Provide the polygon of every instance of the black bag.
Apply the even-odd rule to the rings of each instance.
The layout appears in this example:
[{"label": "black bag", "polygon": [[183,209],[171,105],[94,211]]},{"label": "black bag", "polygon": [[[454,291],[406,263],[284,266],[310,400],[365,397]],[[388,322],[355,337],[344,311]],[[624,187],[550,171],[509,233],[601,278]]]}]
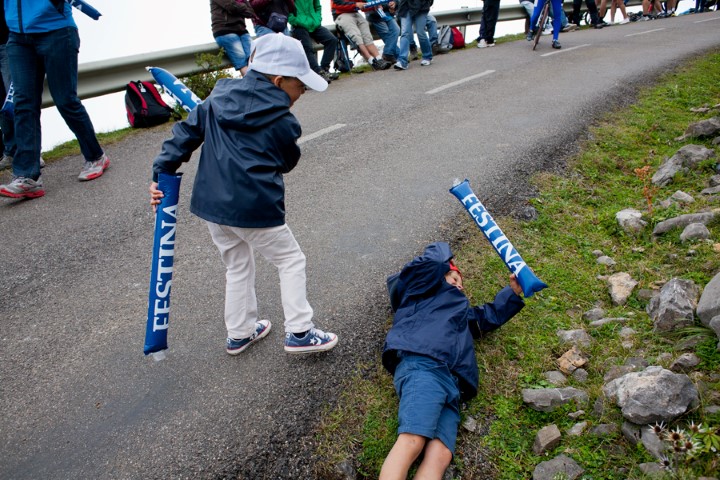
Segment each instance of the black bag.
[{"label": "black bag", "polygon": [[275,32],[280,33],[285,31],[287,27],[288,17],[276,12],[272,12],[269,17],[266,26]]},{"label": "black bag", "polygon": [[344,36],[338,36],[338,40],[336,49],[336,53],[334,63],[334,67],[336,71],[345,73],[350,72],[354,65],[349,55],[347,47],[347,43],[344,38]]},{"label": "black bag", "polygon": [[149,82],[143,81],[130,81],[126,87],[125,102],[128,121],[133,128],[145,128],[159,125],[166,122],[172,117],[178,118],[175,113],[162,99],[155,86]]}]

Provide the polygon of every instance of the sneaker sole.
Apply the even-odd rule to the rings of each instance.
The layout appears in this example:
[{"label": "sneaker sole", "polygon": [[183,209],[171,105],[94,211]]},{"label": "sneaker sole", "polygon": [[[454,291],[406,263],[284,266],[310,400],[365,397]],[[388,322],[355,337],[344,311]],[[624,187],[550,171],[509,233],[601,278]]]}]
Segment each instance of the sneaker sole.
[{"label": "sneaker sole", "polygon": [[307,354],[311,353],[327,351],[333,348],[338,342],[338,337],[335,335],[334,339],[327,343],[320,345],[306,346],[298,347],[294,347],[284,346],[285,352],[292,354]]},{"label": "sneaker sole", "polygon": [[268,335],[271,329],[272,325],[273,324],[269,323],[267,328],[266,328],[254,339],[247,344],[242,347],[235,349],[227,349],[226,347],[226,352],[230,355],[234,356],[240,354],[252,345]]},{"label": "sneaker sole", "polygon": [[45,191],[43,190],[18,194],[4,189],[0,189],[0,195],[11,198],[36,198],[41,197],[45,195]]},{"label": "sneaker sole", "polygon": [[108,169],[110,165],[110,161],[108,160],[103,167],[103,168],[100,172],[88,175],[89,176],[80,176],[77,178],[81,181],[89,181],[98,178],[104,174],[105,170],[107,170]]}]

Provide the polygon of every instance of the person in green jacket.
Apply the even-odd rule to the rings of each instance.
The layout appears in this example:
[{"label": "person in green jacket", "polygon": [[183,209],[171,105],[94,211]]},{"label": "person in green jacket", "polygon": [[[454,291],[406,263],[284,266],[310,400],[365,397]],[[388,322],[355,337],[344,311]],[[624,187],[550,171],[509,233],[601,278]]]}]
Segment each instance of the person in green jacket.
[{"label": "person in green jacket", "polygon": [[[338,40],[329,30],[321,25],[321,7],[320,0],[295,0],[296,13],[289,15],[288,20],[292,28],[291,35],[301,42],[311,68],[329,83],[340,76],[337,72],[330,73],[330,66],[335,54]],[[314,50],[312,40],[324,46],[323,52],[320,64],[318,64],[317,55]]]}]

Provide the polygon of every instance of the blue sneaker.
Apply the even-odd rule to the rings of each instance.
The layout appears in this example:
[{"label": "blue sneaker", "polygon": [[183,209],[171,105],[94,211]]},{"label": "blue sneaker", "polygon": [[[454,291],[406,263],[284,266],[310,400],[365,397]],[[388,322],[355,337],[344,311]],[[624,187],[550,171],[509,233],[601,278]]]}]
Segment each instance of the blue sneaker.
[{"label": "blue sneaker", "polygon": [[317,352],[330,350],[338,343],[338,336],[330,332],[326,333],[316,328],[311,328],[304,337],[298,338],[293,333],[287,332],[285,340],[284,350],[289,353],[296,354]]},{"label": "blue sneaker", "polygon": [[247,349],[251,345],[266,336],[271,331],[271,323],[267,320],[261,320],[255,323],[255,330],[254,334],[247,338],[237,340],[228,337],[226,349],[227,353],[231,355],[237,355]]}]

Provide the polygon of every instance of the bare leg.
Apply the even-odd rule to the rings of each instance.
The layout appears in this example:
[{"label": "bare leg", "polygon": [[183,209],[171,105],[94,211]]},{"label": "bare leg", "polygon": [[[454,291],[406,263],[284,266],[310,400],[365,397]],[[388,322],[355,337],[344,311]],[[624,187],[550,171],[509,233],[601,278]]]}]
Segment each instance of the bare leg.
[{"label": "bare leg", "polygon": [[628,17],[626,10],[626,8],[623,0],[615,0],[615,2],[619,8],[623,16],[623,19],[627,19]]},{"label": "bare leg", "polygon": [[425,446],[427,438],[417,435],[405,433],[401,433],[384,462],[380,473],[379,480],[405,480],[410,467],[420,454]]},{"label": "bare leg", "polygon": [[365,45],[359,44],[358,43],[357,47],[364,59],[370,63],[374,57],[369,53],[368,49]]},{"label": "bare leg", "polygon": [[430,441],[426,447],[424,457],[420,465],[414,478],[416,480],[441,480],[445,471],[452,460],[452,452],[437,438]]},{"label": "bare leg", "polygon": [[375,44],[373,43],[364,46],[368,49],[366,50],[371,54],[373,58],[377,58],[381,56]]}]

